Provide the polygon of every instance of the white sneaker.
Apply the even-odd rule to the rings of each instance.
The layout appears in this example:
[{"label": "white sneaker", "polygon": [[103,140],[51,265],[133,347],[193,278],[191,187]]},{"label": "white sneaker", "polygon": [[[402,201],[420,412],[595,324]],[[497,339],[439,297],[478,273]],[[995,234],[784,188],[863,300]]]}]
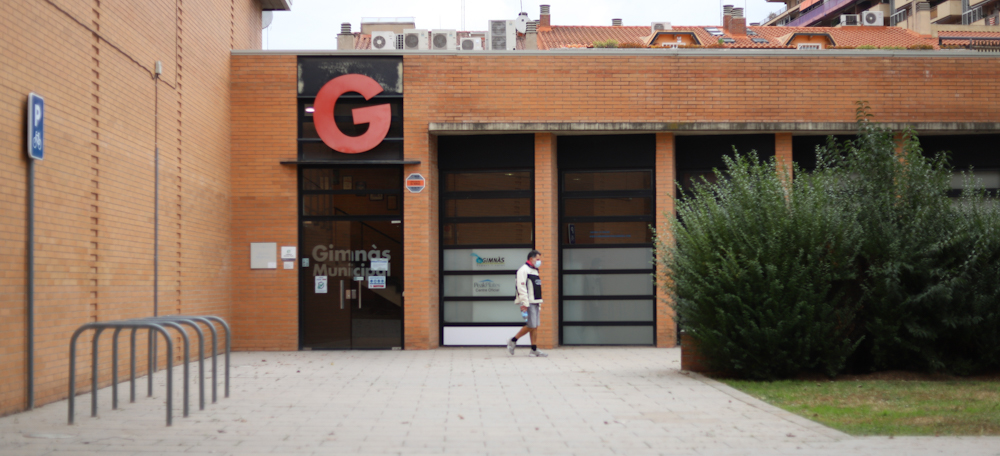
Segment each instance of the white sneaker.
[{"label": "white sneaker", "polygon": [[508,340],[507,345],[507,350],[510,355],[514,355],[516,344],[513,340]]},{"label": "white sneaker", "polygon": [[539,351],[540,350],[531,350],[528,356],[535,357],[547,357],[548,355],[547,353]]}]

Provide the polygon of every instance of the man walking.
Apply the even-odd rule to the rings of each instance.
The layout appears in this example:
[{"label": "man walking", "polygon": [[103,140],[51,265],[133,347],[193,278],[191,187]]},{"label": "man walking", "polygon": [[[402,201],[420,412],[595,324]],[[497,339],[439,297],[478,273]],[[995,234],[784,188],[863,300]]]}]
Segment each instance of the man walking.
[{"label": "man walking", "polygon": [[518,339],[526,334],[530,335],[529,340],[532,344],[529,356],[544,357],[549,355],[537,350],[536,330],[539,324],[540,305],[542,300],[541,282],[538,269],[541,265],[541,253],[536,250],[531,250],[527,257],[527,262],[519,268],[516,274],[516,290],[515,302],[520,308],[526,323],[520,330],[507,344],[507,351],[513,356]]}]

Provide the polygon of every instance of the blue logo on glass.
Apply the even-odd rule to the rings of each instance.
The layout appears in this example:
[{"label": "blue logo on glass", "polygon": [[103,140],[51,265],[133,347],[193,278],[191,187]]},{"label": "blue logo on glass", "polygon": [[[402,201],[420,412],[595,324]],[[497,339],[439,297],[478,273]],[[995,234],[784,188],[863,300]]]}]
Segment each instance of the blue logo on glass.
[{"label": "blue logo on glass", "polygon": [[475,253],[471,253],[471,256],[474,258],[477,265],[486,266],[495,266],[504,265],[505,261],[505,257],[499,257],[485,258],[481,257]]}]

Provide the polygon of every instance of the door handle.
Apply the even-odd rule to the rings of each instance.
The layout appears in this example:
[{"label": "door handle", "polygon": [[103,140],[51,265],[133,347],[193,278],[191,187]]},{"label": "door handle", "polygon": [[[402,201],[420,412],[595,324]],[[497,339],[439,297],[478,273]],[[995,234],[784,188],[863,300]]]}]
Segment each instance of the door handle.
[{"label": "door handle", "polygon": [[358,284],[358,309],[361,309],[362,305],[362,285],[363,281],[359,281]]},{"label": "door handle", "polygon": [[340,279],[340,294],[339,292],[340,298],[340,309],[343,310],[344,308],[344,281]]}]

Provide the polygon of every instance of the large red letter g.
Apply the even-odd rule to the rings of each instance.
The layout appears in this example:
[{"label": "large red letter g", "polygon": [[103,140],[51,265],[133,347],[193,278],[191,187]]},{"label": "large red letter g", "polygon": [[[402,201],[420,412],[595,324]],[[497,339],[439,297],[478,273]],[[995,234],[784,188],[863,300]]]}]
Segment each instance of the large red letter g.
[{"label": "large red letter g", "polygon": [[353,154],[369,151],[381,143],[387,134],[391,123],[391,107],[387,104],[353,109],[353,117],[355,125],[369,123],[369,128],[365,133],[357,137],[347,136],[337,126],[334,119],[334,111],[335,105],[340,96],[349,92],[359,93],[367,100],[382,92],[382,87],[373,79],[367,76],[356,74],[349,74],[332,79],[321,88],[315,100],[313,117],[317,132],[325,144],[339,152]]}]

